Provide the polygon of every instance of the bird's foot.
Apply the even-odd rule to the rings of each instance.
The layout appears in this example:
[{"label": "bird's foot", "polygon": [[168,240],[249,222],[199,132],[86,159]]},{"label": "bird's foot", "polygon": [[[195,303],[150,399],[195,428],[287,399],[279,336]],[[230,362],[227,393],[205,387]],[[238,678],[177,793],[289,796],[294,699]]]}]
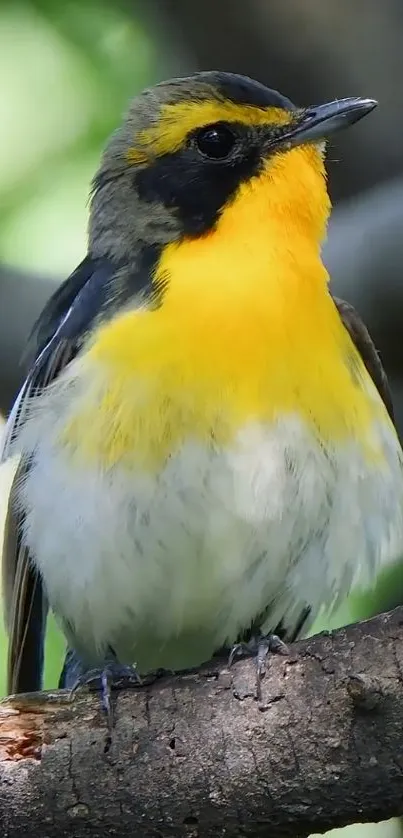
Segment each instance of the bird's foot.
[{"label": "bird's foot", "polygon": [[134,666],[130,666],[119,663],[113,654],[102,662],[101,666],[96,668],[88,668],[76,652],[72,649],[67,649],[65,661],[59,681],[59,688],[69,688],[71,698],[79,689],[86,688],[100,691],[102,708],[107,718],[109,732],[113,727],[113,712],[111,698],[112,690],[121,690],[127,688],[139,687],[143,683],[139,674]]},{"label": "bird's foot", "polygon": [[166,670],[159,669],[148,673],[141,677],[136,667],[119,663],[111,648],[110,657],[106,658],[98,668],[89,668],[83,661],[74,649],[68,647],[63,668],[59,680],[59,689],[68,689],[72,698],[78,690],[86,688],[92,691],[100,691],[102,708],[107,718],[108,730],[108,749],[111,739],[111,735],[114,724],[112,701],[112,691],[136,688],[149,685],[159,678],[167,674]]},{"label": "bird's foot", "polygon": [[77,678],[71,689],[72,696],[81,688],[87,687],[91,690],[100,690],[102,707],[107,719],[110,734],[114,725],[113,711],[111,697],[112,690],[119,690],[137,688],[143,684],[141,677],[134,666],[123,665],[114,660],[106,660],[102,667],[90,669],[81,673]]},{"label": "bird's foot", "polygon": [[289,656],[290,650],[277,634],[269,634],[267,635],[253,635],[248,642],[237,642],[231,649],[228,660],[228,666],[231,667],[236,657],[256,657],[256,697],[260,701],[262,697],[261,692],[261,683],[266,671],[266,663],[269,653]]}]

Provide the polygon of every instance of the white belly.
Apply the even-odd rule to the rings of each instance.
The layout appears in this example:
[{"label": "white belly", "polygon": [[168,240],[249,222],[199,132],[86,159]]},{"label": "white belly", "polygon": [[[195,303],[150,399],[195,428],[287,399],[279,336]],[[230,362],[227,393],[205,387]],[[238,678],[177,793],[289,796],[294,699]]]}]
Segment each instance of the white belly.
[{"label": "white belly", "polygon": [[52,443],[50,430],[33,421],[25,439],[25,450],[31,450],[36,435],[36,457],[19,497],[26,513],[25,539],[43,575],[51,605],[66,626],[70,639],[91,663],[95,663],[110,645],[124,662],[137,662],[141,671],[159,666],[177,668],[200,664],[221,646],[231,641],[270,605],[265,629],[273,629],[281,619],[292,629],[305,605],[311,606],[313,618],[322,604],[329,606],[347,593],[353,583],[369,584],[381,566],[399,556],[403,539],[402,503],[403,491],[399,446],[389,425],[376,431],[383,435],[385,463],[368,465],[357,442],[326,452],[299,420],[290,417],[270,427],[250,426],[243,430],[228,451],[187,442],[169,461],[158,475],[130,474],[122,465],[106,473],[72,467],[63,450]]}]

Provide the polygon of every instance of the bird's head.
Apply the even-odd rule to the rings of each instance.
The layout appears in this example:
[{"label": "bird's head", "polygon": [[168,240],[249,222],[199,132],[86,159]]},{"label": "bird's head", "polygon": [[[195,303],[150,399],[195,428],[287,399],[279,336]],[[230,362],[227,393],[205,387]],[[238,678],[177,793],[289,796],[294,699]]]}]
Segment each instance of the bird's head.
[{"label": "bird's head", "polygon": [[258,195],[257,212],[267,212],[267,219],[279,219],[284,226],[294,222],[319,242],[323,237],[330,208],[326,185],[324,158],[325,140],[330,134],[357,121],[375,107],[376,102],[369,99],[349,98],[309,108],[299,108],[279,93],[243,76],[221,72],[202,72],[189,77],[166,82],[146,91],[134,100],[122,126],[112,137],[104,153],[100,168],[95,178],[90,224],[90,250],[96,255],[110,255],[123,259],[135,253],[139,243],[162,245],[185,238],[205,236],[212,232],[227,212],[253,190]]}]

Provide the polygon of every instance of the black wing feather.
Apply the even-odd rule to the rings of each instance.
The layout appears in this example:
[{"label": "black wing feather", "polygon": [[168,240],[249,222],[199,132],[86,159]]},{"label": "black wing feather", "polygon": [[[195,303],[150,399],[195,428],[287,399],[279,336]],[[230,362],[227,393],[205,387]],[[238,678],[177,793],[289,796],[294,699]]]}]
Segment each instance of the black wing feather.
[{"label": "black wing feather", "polygon": [[353,342],[361,356],[366,368],[376,387],[385,405],[391,419],[394,423],[394,412],[392,395],[386,374],[378,353],[366,326],[353,306],[349,303],[337,297],[333,297],[334,302],[339,313],[341,319]]},{"label": "black wing feather", "polygon": [[[29,343],[29,352],[33,360],[31,368],[10,415],[6,430],[3,452],[3,460],[8,457],[12,443],[23,422],[27,405],[31,398],[44,390],[59,374],[75,356],[87,331],[107,300],[110,281],[117,268],[108,260],[87,257],[49,300],[33,328]],[[29,468],[29,462],[20,461],[11,489],[5,529],[5,538],[3,554],[3,591],[6,623],[9,635],[8,664],[8,693],[24,692],[41,689],[44,643],[47,609],[47,603],[41,578],[30,560],[29,552],[22,542],[23,517],[15,502],[17,487]]]}]

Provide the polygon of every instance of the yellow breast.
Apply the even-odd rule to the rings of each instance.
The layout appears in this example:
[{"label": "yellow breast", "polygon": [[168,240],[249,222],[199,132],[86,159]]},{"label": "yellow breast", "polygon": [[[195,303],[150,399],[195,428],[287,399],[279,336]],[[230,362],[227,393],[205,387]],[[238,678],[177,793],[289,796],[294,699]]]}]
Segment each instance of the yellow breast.
[{"label": "yellow breast", "polygon": [[[278,212],[268,211],[266,179],[276,177],[273,170],[242,188],[235,203],[224,212],[215,231],[206,236],[166,247],[157,271],[157,281],[167,282],[161,306],[155,310],[139,309],[125,312],[98,329],[83,359],[80,374],[89,376],[85,399],[75,406],[63,433],[63,441],[83,459],[101,461],[106,467],[121,460],[147,467],[158,466],[187,438],[227,445],[243,425],[256,420],[268,424],[294,413],[310,424],[325,443],[358,437],[374,456],[380,454],[370,432],[376,416],[387,422],[386,411],[376,395],[363,364],[339,318],[327,288],[328,277],[320,258],[319,242],[311,232],[317,221],[308,208],[284,215],[285,200],[279,202]],[[316,178],[309,160],[295,150],[296,177]],[[328,206],[321,208],[325,217]]]}]

